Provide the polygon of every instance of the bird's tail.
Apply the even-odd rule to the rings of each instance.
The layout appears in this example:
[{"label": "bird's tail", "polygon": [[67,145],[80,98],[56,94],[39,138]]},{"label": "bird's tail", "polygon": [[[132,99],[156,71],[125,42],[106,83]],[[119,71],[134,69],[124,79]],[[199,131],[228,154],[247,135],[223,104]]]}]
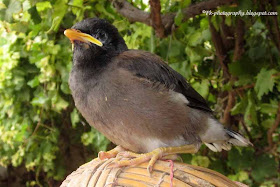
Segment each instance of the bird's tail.
[{"label": "bird's tail", "polygon": [[245,138],[240,134],[234,131],[229,129],[225,129],[226,133],[229,135],[230,139],[227,141],[230,143],[237,146],[249,146],[249,145],[253,146],[253,145],[249,140]]},{"label": "bird's tail", "polygon": [[232,130],[228,129],[224,129],[226,133],[229,137],[230,138],[226,141],[217,142],[213,143],[205,143],[206,146],[210,149],[215,152],[219,152],[223,150],[221,149],[227,150],[227,151],[231,149],[232,145],[245,147],[248,146],[253,146],[253,144],[247,139],[240,134]]}]

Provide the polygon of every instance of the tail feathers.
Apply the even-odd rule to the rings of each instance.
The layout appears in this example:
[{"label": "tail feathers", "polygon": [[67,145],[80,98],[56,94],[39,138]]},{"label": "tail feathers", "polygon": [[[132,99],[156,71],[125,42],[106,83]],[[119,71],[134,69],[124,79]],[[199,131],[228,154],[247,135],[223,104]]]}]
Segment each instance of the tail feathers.
[{"label": "tail feathers", "polygon": [[231,149],[232,145],[230,143],[226,142],[217,142],[215,143],[204,143],[208,148],[214,152],[221,152],[222,150],[223,149],[227,151],[229,151]]},{"label": "tail feathers", "polygon": [[230,138],[228,142],[234,145],[239,146],[249,146],[249,145],[253,146],[253,145],[249,140],[245,138],[240,134],[234,131],[227,129],[225,129],[226,133],[230,136]]},{"label": "tail feathers", "polygon": [[249,146],[249,145],[253,146],[253,145],[250,141],[245,138],[240,134],[231,130],[227,129],[225,129],[225,131],[230,138],[225,142],[226,141],[211,143],[205,143],[206,146],[211,150],[215,152],[219,152],[223,150],[221,149],[227,150],[227,151],[231,149],[232,145],[239,146]]}]

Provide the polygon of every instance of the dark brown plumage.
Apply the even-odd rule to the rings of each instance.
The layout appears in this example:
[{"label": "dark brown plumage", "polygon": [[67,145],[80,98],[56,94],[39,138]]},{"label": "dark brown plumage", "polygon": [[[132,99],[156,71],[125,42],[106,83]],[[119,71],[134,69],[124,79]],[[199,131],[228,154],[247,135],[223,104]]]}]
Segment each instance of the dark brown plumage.
[{"label": "dark brown plumage", "polygon": [[128,50],[123,38],[119,34],[116,28],[106,21],[95,18],[82,21],[73,26],[72,30],[66,30],[65,34],[71,40],[74,45],[73,58],[73,67],[69,81],[75,103],[78,109],[88,122],[91,125],[101,132],[110,140],[117,145],[129,150],[140,153],[150,152],[159,147],[171,147],[189,145],[195,145],[198,149],[203,142],[213,151],[229,150],[232,144],[240,146],[248,146],[250,142],[237,133],[226,129],[213,117],[212,112],[204,100],[186,81],[183,76],[172,69],[162,60],[158,56],[145,51],[135,50]]}]

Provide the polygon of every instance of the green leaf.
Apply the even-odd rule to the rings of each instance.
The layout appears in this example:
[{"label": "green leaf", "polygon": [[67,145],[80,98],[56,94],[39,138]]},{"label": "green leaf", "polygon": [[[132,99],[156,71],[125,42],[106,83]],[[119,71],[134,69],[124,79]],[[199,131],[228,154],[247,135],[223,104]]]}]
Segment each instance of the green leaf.
[{"label": "green leaf", "polygon": [[235,175],[230,175],[229,178],[234,181],[238,181],[242,182],[248,179],[249,177],[248,173],[244,171],[241,171],[239,172]]},{"label": "green leaf", "polygon": [[239,9],[245,12],[248,10],[252,10],[252,7],[254,7],[253,4],[254,3],[250,0],[238,0],[238,4],[239,6],[237,7],[241,8]]},{"label": "green leaf", "polygon": [[52,6],[50,2],[48,1],[43,1],[45,2],[40,2],[36,3],[36,7],[38,12],[40,12],[50,8],[52,8]]},{"label": "green leaf", "polygon": [[56,166],[55,171],[54,179],[59,181],[64,179],[66,171],[66,169],[62,166],[64,165],[60,163],[60,164]]},{"label": "green leaf", "polygon": [[23,161],[23,157],[25,153],[24,148],[21,146],[20,146],[16,153],[12,156],[12,165],[15,167],[19,166],[22,162]]},{"label": "green leaf", "polygon": [[234,115],[240,114],[244,114],[248,105],[248,98],[246,94],[242,99],[243,100],[241,100],[235,104],[235,105],[231,110],[231,114]]},{"label": "green leaf", "polygon": [[32,99],[31,104],[35,106],[44,106],[50,99],[42,92],[41,92]]},{"label": "green leaf", "polygon": [[76,128],[78,122],[80,122],[80,120],[78,112],[75,108],[71,113],[71,122],[73,127]]},{"label": "green leaf", "polygon": [[79,21],[83,18],[84,14],[84,11],[85,7],[83,5],[83,0],[73,0],[71,5],[73,6],[72,9],[73,15],[74,13],[77,17],[77,21],[78,19]]},{"label": "green leaf", "polygon": [[191,77],[192,74],[191,69],[191,64],[187,61],[183,61],[185,62],[175,63],[170,64],[170,68],[171,67],[182,75],[186,78],[187,78],[187,79]]},{"label": "green leaf", "polygon": [[72,5],[79,6],[77,7],[83,8],[83,0],[73,0],[72,3]]},{"label": "green leaf", "polygon": [[204,41],[208,41],[211,40],[211,33],[209,29],[206,29],[202,31],[202,38]]},{"label": "green leaf", "polygon": [[17,32],[25,33],[28,29],[28,23],[24,22],[18,22],[11,25],[12,30],[16,31]]},{"label": "green leaf", "polygon": [[13,18],[13,14],[18,13],[21,11],[21,3],[17,0],[10,0],[8,7],[5,12],[5,19],[7,22],[11,22]]},{"label": "green leaf", "polygon": [[6,9],[7,8],[5,4],[1,2],[0,3],[0,11],[2,9]]},{"label": "green leaf", "polygon": [[184,154],[180,155],[184,163],[192,164],[191,163],[193,157],[192,154]]},{"label": "green leaf", "polygon": [[210,162],[209,158],[205,156],[201,156],[200,155],[193,157],[191,161],[191,164],[194,165],[205,167],[207,168],[209,166]]},{"label": "green leaf", "polygon": [[253,92],[249,91],[248,94],[248,104],[245,110],[244,118],[246,123],[249,124],[256,124],[258,123],[257,120],[256,104],[254,94],[253,96]]},{"label": "green leaf", "polygon": [[28,12],[31,16],[32,21],[33,19],[34,24],[39,24],[42,20],[38,12],[37,11],[36,6],[31,7],[28,11]]},{"label": "green leaf", "polygon": [[94,130],[94,139],[93,143],[98,152],[101,151],[106,151],[108,144],[109,146],[110,141],[102,134],[94,129],[93,132]]},{"label": "green leaf", "polygon": [[224,168],[225,164],[225,160],[217,158],[211,158],[211,162],[209,168],[210,169],[212,169],[222,174],[225,174],[225,166]]},{"label": "green leaf", "polygon": [[271,119],[267,119],[263,121],[262,122],[262,126],[264,129],[268,129],[273,125],[275,120],[270,118]]},{"label": "green leaf", "polygon": [[232,17],[230,16],[226,16],[225,21],[226,25],[231,26],[232,24]]},{"label": "green leaf", "polygon": [[254,157],[254,164],[253,169],[251,174],[254,179],[258,182],[262,181],[266,178],[276,176],[278,172],[277,171],[277,164],[274,159],[275,158],[268,156],[270,155],[260,155],[262,156]]},{"label": "green leaf", "polygon": [[185,8],[191,4],[191,0],[183,0],[185,1],[180,1],[181,5],[181,8]]},{"label": "green leaf", "polygon": [[253,162],[252,158],[254,157],[253,152],[252,150],[244,149],[241,150],[243,151],[239,151],[237,148],[233,147],[228,153],[228,163],[229,167],[233,168],[235,172],[239,172],[245,169],[249,169],[251,166]]},{"label": "green leaf", "polygon": [[93,143],[94,138],[94,134],[90,131],[91,132],[86,132],[82,134],[81,138],[81,142],[86,146],[87,146]]},{"label": "green leaf", "polygon": [[210,75],[213,70],[213,62],[209,60],[204,60],[200,62],[197,67],[198,73],[200,75],[206,78],[210,76]]},{"label": "green leaf", "polygon": [[60,87],[63,93],[68,94],[72,93],[71,92],[71,89],[70,91],[68,83],[64,82],[63,82]]},{"label": "green leaf", "polygon": [[271,114],[269,115],[273,114],[277,114],[278,106],[277,102],[272,102],[270,103],[262,103],[260,106],[260,110],[262,113]]},{"label": "green leaf", "polygon": [[256,82],[255,89],[257,93],[258,98],[261,99],[264,94],[266,94],[273,89],[275,82],[275,78],[273,76],[277,71],[274,69],[268,70],[264,68],[263,68],[257,76],[257,80]]},{"label": "green leaf", "polygon": [[204,56],[208,56],[209,55],[209,51],[204,48],[200,46],[194,47],[189,47],[188,45],[185,49],[185,51],[189,58],[191,63],[197,63],[201,61],[202,61]]},{"label": "green leaf", "polygon": [[209,81],[205,79],[200,82],[202,83],[196,82],[192,85],[195,90],[203,97],[206,98],[209,92]]},{"label": "green leaf", "polygon": [[202,36],[201,32],[198,31],[194,33],[189,36],[189,40],[188,41],[190,46],[197,46],[197,45],[202,43]]},{"label": "green leaf", "polygon": [[55,111],[60,112],[68,107],[69,103],[62,98],[62,97],[57,94],[55,94],[54,98],[53,96],[51,100],[52,102],[52,106]]},{"label": "green leaf", "polygon": [[254,46],[256,47],[252,47],[250,48],[248,53],[250,58],[253,60],[255,60],[263,58],[263,57],[266,53],[266,51],[264,47],[265,46]]},{"label": "green leaf", "polygon": [[179,9],[175,17],[175,21],[174,19],[176,25],[178,26],[179,25],[182,23],[183,16],[182,11],[183,10]]},{"label": "green leaf", "polygon": [[208,29],[209,27],[209,23],[207,18],[204,18],[200,20],[200,27],[203,29]]},{"label": "green leaf", "polygon": [[32,88],[37,87],[39,84],[39,79],[37,75],[35,78],[27,82],[27,86],[28,85]]},{"label": "green leaf", "polygon": [[249,57],[245,56],[243,56],[239,61],[235,61],[229,64],[229,69],[230,73],[231,73],[236,76],[244,76],[248,79],[250,75],[255,76],[256,72],[257,74],[257,69],[256,65]]},{"label": "green leaf", "polygon": [[81,138],[82,143],[87,146],[91,144],[93,145],[95,149],[97,149],[98,153],[100,151],[106,151],[107,147],[110,142],[104,135],[97,131],[93,128],[91,128],[91,131],[83,133],[83,134]]},{"label": "green leaf", "polygon": [[168,54],[167,54],[169,58],[175,57],[179,56],[182,51],[184,50],[184,45],[180,42],[176,40],[172,40],[170,50],[169,48]]},{"label": "green leaf", "polygon": [[53,31],[51,30],[56,31],[57,31],[60,25],[63,18],[66,13],[68,6],[67,7],[68,0],[57,0],[55,4],[54,5],[54,12],[52,16],[53,20],[52,25],[49,31],[47,32]]}]

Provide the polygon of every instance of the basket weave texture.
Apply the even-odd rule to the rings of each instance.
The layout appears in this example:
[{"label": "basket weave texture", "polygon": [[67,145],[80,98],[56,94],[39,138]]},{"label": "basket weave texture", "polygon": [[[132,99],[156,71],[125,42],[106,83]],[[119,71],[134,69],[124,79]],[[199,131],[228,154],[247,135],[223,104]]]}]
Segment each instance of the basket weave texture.
[{"label": "basket weave texture", "polygon": [[95,159],[81,166],[75,171],[70,174],[62,183],[60,187],[111,187],[115,186],[120,187],[120,186],[131,187],[171,187],[169,186],[178,187],[191,187],[195,186],[210,187],[216,186],[223,187],[243,187],[247,186],[240,183],[233,182],[223,175],[219,173],[209,169],[178,162],[174,162],[173,170],[174,174],[171,185],[171,178],[170,174],[172,167],[170,166],[170,162],[158,160],[154,166],[150,177],[147,170],[148,161],[139,165],[129,167],[117,168],[111,168],[108,166],[114,159],[113,157],[112,159],[104,160]]}]

